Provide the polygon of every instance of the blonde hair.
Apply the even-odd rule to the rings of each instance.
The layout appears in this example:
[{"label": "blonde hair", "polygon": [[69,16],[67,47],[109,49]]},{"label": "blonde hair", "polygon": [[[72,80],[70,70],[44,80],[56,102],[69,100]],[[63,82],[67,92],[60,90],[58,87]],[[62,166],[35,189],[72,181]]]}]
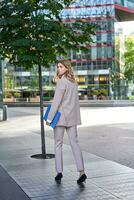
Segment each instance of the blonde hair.
[{"label": "blonde hair", "polygon": [[[57,61],[57,66],[59,62],[60,63],[65,66],[66,69],[69,69],[64,73],[66,74],[64,74],[66,78],[72,82],[76,82],[75,76],[73,72],[72,65],[71,67],[71,62],[68,60],[61,60]],[[58,78],[62,78],[58,75],[58,71],[56,75]]]}]

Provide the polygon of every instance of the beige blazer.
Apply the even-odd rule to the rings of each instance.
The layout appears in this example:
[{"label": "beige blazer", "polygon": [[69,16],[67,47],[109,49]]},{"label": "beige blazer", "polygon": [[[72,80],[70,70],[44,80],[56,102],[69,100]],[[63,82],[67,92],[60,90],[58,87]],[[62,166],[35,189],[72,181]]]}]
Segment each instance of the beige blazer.
[{"label": "beige blazer", "polygon": [[62,76],[62,78],[57,81],[56,88],[53,100],[51,105],[51,109],[48,116],[48,121],[52,121],[53,118],[57,110],[61,112],[61,114],[60,118],[56,126],[64,126],[68,127],[78,125],[82,124],[81,123],[80,109],[78,95],[78,87],[77,83],[74,83],[70,81],[64,76]]}]

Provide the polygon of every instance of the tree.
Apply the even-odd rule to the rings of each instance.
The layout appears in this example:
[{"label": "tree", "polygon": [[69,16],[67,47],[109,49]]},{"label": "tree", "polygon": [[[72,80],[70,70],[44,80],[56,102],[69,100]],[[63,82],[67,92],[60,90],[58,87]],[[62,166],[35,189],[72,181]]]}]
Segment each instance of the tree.
[{"label": "tree", "polygon": [[87,50],[86,45],[92,41],[91,36],[94,34],[95,26],[84,23],[80,20],[76,23],[66,23],[61,19],[60,14],[65,7],[70,5],[74,1],[70,0],[7,0],[1,0],[0,3],[0,45],[1,47],[0,51],[1,59],[8,58],[10,63],[15,65],[24,66],[31,69],[34,65],[38,66],[39,79],[40,99],[41,136],[42,146],[42,153],[46,158],[45,141],[44,125],[43,116],[43,110],[42,87],[42,66],[48,67],[55,62],[58,56],[63,55],[67,55],[69,49],[79,50],[78,49],[86,51]]},{"label": "tree", "polygon": [[124,73],[125,77],[128,81],[134,80],[134,36],[130,36],[126,38],[125,44],[126,48],[125,57],[125,69]]}]

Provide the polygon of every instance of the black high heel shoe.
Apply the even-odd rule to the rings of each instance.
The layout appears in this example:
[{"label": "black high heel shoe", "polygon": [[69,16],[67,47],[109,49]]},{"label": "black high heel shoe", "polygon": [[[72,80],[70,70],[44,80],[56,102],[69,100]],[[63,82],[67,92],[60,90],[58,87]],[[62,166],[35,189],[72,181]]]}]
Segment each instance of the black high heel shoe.
[{"label": "black high heel shoe", "polygon": [[61,181],[62,176],[63,177],[62,173],[58,173],[56,177],[55,176],[55,181]]},{"label": "black high heel shoe", "polygon": [[78,184],[80,184],[84,182],[86,182],[87,177],[86,174],[82,174],[84,175],[81,175],[79,179],[77,181]]}]

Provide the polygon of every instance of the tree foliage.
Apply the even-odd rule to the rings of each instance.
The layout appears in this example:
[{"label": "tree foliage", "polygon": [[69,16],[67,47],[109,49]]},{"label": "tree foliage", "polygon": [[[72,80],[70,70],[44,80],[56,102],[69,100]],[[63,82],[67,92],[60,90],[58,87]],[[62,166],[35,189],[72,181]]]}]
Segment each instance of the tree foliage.
[{"label": "tree foliage", "polygon": [[65,23],[61,18],[60,13],[65,7],[70,5],[74,1],[70,0],[8,0],[1,0],[0,3],[0,47],[1,45],[0,54],[3,59],[8,58],[11,63],[15,65],[20,65],[28,67],[32,67],[34,64],[37,65],[39,64],[46,67],[51,63],[56,60],[57,55],[67,55],[68,50],[73,49],[81,49],[86,50],[85,45],[90,43],[92,41],[91,37],[93,33],[94,35],[95,26],[84,23],[82,21],[71,23]]},{"label": "tree foliage", "polygon": [[125,44],[126,45],[125,60],[125,76],[127,80],[134,80],[134,36],[130,36],[128,37],[127,38]]}]

